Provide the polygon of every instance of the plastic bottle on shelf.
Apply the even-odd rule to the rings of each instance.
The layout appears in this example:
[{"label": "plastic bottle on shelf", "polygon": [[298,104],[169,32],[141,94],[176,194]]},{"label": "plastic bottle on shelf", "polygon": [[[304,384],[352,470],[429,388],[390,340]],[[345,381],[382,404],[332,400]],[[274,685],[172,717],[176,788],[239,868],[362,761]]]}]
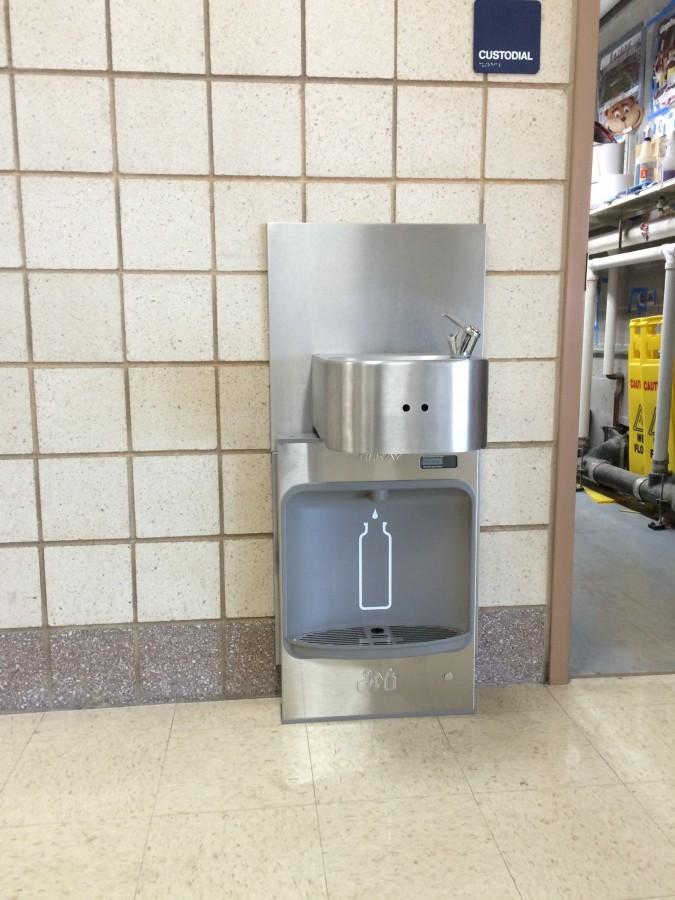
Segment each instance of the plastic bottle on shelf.
[{"label": "plastic bottle on shelf", "polygon": [[665,155],[662,161],[662,181],[666,181],[675,178],[675,130],[673,130],[670,135]]},{"label": "plastic bottle on shelf", "polygon": [[655,173],[656,161],[653,143],[650,136],[646,136],[638,148],[638,153],[636,163],[636,184],[645,184],[655,180]]}]

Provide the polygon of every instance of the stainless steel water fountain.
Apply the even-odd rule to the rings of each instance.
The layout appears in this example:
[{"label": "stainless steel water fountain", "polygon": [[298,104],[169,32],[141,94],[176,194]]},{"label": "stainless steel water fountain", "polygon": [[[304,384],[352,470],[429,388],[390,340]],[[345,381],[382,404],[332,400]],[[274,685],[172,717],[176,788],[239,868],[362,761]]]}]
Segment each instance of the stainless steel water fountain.
[{"label": "stainless steel water fountain", "polygon": [[[479,357],[483,317],[485,232],[482,226],[408,225],[272,225],[268,226],[271,391],[279,656],[282,667],[282,719],[288,722],[329,718],[472,712],[474,705],[474,649],[478,536],[478,450],[486,444],[488,362]],[[454,324],[449,336],[443,314]]]}]

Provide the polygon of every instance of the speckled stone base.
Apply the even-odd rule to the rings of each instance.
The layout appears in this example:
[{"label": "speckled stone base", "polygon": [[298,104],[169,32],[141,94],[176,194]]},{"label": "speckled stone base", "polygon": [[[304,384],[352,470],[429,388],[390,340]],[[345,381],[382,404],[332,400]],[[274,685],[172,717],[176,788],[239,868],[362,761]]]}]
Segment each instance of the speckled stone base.
[{"label": "speckled stone base", "polygon": [[[249,619],[207,623],[174,623],[0,632],[0,712],[90,707],[195,700],[242,698],[279,695],[280,688],[279,672],[275,664],[275,636],[273,619]],[[546,607],[489,607],[479,610],[477,644],[477,681],[482,684],[543,681],[545,668]]]},{"label": "speckled stone base", "polygon": [[482,684],[502,684],[524,682],[542,682],[545,677],[546,649],[546,606],[524,606],[520,607],[499,607],[483,608],[479,609],[476,646],[476,661],[477,683]]},{"label": "speckled stone base", "polygon": [[202,623],[171,623],[119,626],[19,630],[0,632],[0,712],[74,708],[243,697],[271,696],[279,693],[279,678],[275,660],[274,622],[271,618]]}]

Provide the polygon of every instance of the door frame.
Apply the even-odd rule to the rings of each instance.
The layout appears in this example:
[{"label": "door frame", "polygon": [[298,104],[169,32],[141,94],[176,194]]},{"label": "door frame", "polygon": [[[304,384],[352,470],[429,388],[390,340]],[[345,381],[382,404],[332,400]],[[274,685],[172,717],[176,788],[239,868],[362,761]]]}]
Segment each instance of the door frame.
[{"label": "door frame", "polygon": [[566,254],[563,272],[563,300],[560,320],[557,434],[556,438],[557,456],[553,489],[552,552],[548,679],[551,684],[568,683],[570,657],[577,456],[583,317],[592,161],[591,139],[596,107],[596,88],[600,9],[600,0],[577,0],[576,32],[572,97],[570,104],[570,126],[566,244]]}]

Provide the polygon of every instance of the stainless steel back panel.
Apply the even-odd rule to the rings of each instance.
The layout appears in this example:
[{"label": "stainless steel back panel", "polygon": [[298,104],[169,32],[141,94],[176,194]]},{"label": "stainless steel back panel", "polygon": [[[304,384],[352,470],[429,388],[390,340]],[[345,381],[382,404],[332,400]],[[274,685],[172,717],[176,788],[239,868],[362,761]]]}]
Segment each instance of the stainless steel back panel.
[{"label": "stainless steel back panel", "polygon": [[451,359],[446,356],[383,354],[376,356],[340,356],[314,355],[312,363],[312,398],[314,427],[327,447],[333,450],[358,454],[459,453],[484,448],[487,437],[488,361],[483,359]]},{"label": "stainless steel back panel", "polygon": [[[278,439],[311,432],[313,425],[310,397],[310,371],[312,354],[379,353],[434,353],[448,355],[447,335],[452,326],[440,316],[446,312],[483,330],[485,258],[485,228],[480,225],[269,224],[268,230],[272,447]],[[473,355],[481,354],[482,338]]]}]

